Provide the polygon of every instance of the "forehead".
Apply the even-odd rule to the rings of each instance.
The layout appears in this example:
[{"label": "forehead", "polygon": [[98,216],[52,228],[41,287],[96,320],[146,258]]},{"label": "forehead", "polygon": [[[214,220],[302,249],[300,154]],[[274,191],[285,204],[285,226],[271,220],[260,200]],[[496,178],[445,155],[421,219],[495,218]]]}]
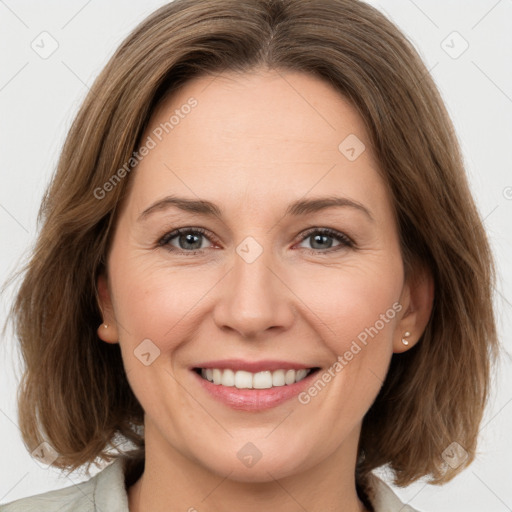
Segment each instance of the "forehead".
[{"label": "forehead", "polygon": [[134,199],[140,209],[148,201],[168,193],[192,195],[225,202],[237,198],[241,201],[255,201],[261,204],[267,201],[282,202],[286,194],[295,199],[309,193],[338,192],[357,196],[372,195],[373,200],[383,199],[383,184],[370,148],[363,120],[352,105],[333,87],[321,79],[305,73],[273,70],[203,76],[188,82],[163,101],[153,114],[141,143],[153,147],[140,162],[133,176]]},{"label": "forehead", "polygon": [[[347,135],[354,134],[363,139],[367,139],[364,123],[352,105],[333,87],[322,79],[305,73],[273,70],[259,70],[242,74],[233,72],[195,78],[170,95],[154,112],[147,133],[159,128],[163,130],[162,137],[173,140],[178,144],[184,137],[197,145],[200,140],[202,149],[211,151],[217,148],[223,155],[236,154],[239,160],[243,158],[242,148],[264,151],[266,146],[279,146],[283,160],[289,160],[289,152],[302,151],[312,153],[314,149],[337,156],[339,142]],[[237,145],[223,144],[219,146],[219,142],[237,141]],[[188,107],[192,99],[198,104],[192,108]]]}]

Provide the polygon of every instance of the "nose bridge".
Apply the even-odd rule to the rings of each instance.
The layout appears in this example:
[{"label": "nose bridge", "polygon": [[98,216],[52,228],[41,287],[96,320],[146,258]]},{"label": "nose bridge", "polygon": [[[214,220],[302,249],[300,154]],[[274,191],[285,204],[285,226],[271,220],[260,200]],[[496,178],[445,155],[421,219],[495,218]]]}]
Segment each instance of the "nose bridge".
[{"label": "nose bridge", "polygon": [[233,267],[225,282],[222,297],[216,307],[215,314],[216,323],[222,328],[230,328],[238,332],[244,337],[255,336],[271,328],[286,328],[290,326],[294,316],[293,309],[287,289],[276,275],[275,268],[277,267],[271,247],[265,247],[253,237],[247,237],[236,247],[236,251],[233,257]]}]

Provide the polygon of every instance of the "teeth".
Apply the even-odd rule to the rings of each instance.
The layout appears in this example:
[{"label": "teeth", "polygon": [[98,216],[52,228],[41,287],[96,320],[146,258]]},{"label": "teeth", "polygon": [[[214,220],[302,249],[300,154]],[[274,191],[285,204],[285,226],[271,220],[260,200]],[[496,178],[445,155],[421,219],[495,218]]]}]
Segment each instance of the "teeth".
[{"label": "teeth", "polygon": [[207,380],[217,385],[221,385],[241,389],[265,389],[293,384],[302,380],[309,374],[311,370],[304,369],[294,370],[287,370],[263,371],[255,373],[244,371],[234,371],[231,369],[212,369],[201,369],[201,376]]},{"label": "teeth", "polygon": [[235,377],[234,386],[240,389],[248,388],[252,388],[253,386],[253,377],[252,373],[244,371],[238,371],[235,373]]},{"label": "teeth", "polygon": [[280,370],[272,372],[272,385],[275,386],[284,386],[285,384],[285,373],[283,370]]},{"label": "teeth", "polygon": [[273,381],[272,376],[272,372],[268,371],[261,371],[253,375],[253,388],[258,389],[267,389],[272,387]]},{"label": "teeth", "polygon": [[310,370],[305,369],[301,369],[296,372],[296,374],[295,381],[299,381],[306,377],[309,371]]},{"label": "teeth", "polygon": [[221,384],[224,386],[229,386],[231,387],[235,385],[235,375],[233,371],[229,369],[227,369],[222,372]]},{"label": "teeth", "polygon": [[285,383],[288,385],[293,384],[295,381],[296,374],[295,370],[287,370],[285,376]]},{"label": "teeth", "polygon": [[222,375],[222,371],[218,369],[213,369],[213,375],[212,377],[213,383],[218,385],[221,384]]}]

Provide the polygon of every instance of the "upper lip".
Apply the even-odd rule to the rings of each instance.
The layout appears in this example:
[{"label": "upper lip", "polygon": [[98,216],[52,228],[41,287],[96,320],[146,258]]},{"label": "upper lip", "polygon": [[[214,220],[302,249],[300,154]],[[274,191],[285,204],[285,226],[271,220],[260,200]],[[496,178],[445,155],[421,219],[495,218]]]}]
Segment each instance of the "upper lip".
[{"label": "upper lip", "polygon": [[231,369],[235,371],[241,370],[255,373],[266,370],[271,371],[282,369],[307,369],[314,368],[314,365],[307,365],[296,362],[273,360],[250,361],[238,359],[224,359],[222,360],[210,361],[197,364],[192,367],[192,369],[198,368],[211,369]]}]

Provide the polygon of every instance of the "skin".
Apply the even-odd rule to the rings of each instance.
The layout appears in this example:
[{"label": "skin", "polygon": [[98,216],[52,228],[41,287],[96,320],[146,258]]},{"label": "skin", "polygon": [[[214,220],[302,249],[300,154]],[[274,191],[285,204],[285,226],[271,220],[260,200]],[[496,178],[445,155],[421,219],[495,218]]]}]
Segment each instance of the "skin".
[{"label": "skin", "polygon": [[[417,270],[414,281],[405,282],[397,229],[388,192],[371,151],[363,122],[353,107],[327,83],[308,74],[260,69],[244,74],[227,73],[197,78],[186,83],[155,111],[143,140],[193,96],[199,103],[140,163],[130,177],[129,194],[122,206],[108,258],[108,276],[99,276],[98,285],[106,327],[100,326],[97,333],[104,342],[119,343],[130,385],[145,411],[146,461],[143,475],[128,491],[130,511],[198,510],[208,512],[229,510],[294,512],[298,510],[351,512],[365,510],[356,493],[354,473],[361,421],[379,392],[393,354],[412,348],[428,323],[433,297],[432,279]],[[201,388],[190,367],[209,360],[236,358],[250,360],[275,359],[300,362],[326,370],[350,348],[352,341],[398,301],[402,308],[306,406],[294,398],[266,411],[237,411],[217,401]],[[140,214],[155,202],[171,194],[210,201],[222,208],[222,217],[186,212],[170,205],[139,220]],[[334,195],[346,197],[363,205],[370,215],[355,207],[335,207],[300,216],[284,216],[287,205],[295,200]],[[207,230],[206,236],[196,233],[202,251],[194,253],[186,239],[176,237],[161,247],[157,241],[175,228],[200,228]],[[366,144],[366,150],[353,162],[338,150],[339,143],[352,133]],[[151,339],[161,354],[147,367],[133,353],[143,339]],[[249,264],[235,250],[248,235],[255,239],[264,252]],[[331,228],[351,238],[356,244],[350,247],[332,237],[315,244],[315,233],[305,234],[311,228]],[[236,453],[250,441],[263,455],[251,468],[241,463]],[[410,331],[407,347],[401,341],[405,331]]]}]

